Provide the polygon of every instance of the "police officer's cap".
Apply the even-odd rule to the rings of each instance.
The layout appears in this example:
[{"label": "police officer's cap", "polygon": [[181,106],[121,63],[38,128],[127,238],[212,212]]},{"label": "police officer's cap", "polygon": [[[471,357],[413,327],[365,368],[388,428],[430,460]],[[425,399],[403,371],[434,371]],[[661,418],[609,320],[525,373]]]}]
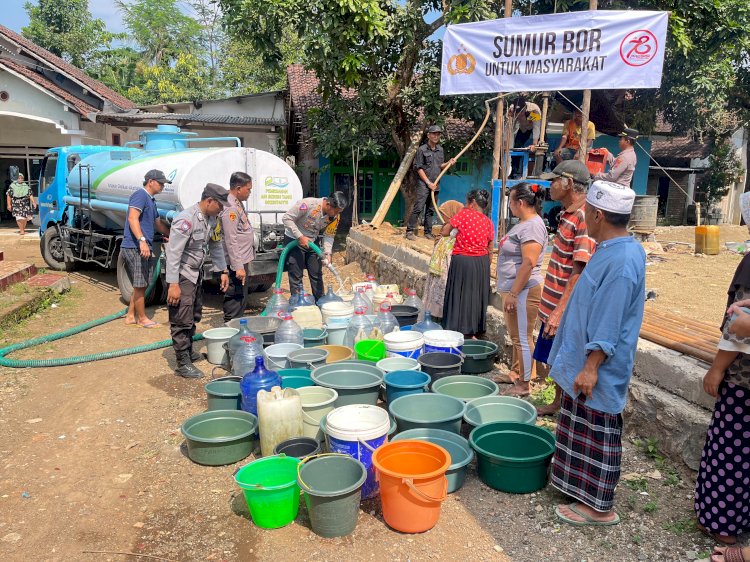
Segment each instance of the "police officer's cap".
[{"label": "police officer's cap", "polygon": [[229,206],[228,195],[229,195],[229,191],[219,185],[212,183],[207,183],[202,193],[201,200],[204,200],[208,198],[212,198],[220,203],[225,207]]},{"label": "police officer's cap", "polygon": [[443,131],[442,127],[438,125],[432,125],[427,129],[427,133],[442,133]]},{"label": "police officer's cap", "polygon": [[635,129],[631,128],[624,128],[622,132],[617,136],[621,137],[624,137],[630,140],[635,141],[639,136],[639,131]]},{"label": "police officer's cap", "polygon": [[590,174],[587,166],[578,160],[565,160],[555,167],[553,171],[545,173],[540,175],[540,178],[546,180],[552,180],[558,177],[564,177],[572,179],[577,183],[587,185],[590,179]]}]

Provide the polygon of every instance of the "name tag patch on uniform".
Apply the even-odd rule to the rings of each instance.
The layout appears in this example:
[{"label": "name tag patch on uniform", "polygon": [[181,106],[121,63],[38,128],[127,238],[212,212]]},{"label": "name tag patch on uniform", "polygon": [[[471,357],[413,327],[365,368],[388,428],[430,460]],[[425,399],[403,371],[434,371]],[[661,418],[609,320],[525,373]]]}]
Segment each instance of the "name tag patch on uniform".
[{"label": "name tag patch on uniform", "polygon": [[183,220],[178,227],[180,231],[186,234],[187,233],[191,230],[192,226],[190,222],[186,220]]},{"label": "name tag patch on uniform", "polygon": [[229,219],[234,222],[235,221],[237,220],[237,214],[234,212],[230,212],[229,215]]}]

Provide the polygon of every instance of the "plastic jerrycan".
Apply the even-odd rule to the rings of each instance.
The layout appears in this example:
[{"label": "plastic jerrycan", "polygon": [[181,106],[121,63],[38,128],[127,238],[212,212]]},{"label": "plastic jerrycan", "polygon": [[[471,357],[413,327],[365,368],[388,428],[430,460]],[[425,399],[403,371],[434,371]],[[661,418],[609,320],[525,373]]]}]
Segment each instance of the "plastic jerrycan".
[{"label": "plastic jerrycan", "polygon": [[695,227],[695,253],[698,254],[717,255],[720,251],[720,231],[718,226],[712,225],[701,225]]},{"label": "plastic jerrycan", "polygon": [[257,395],[257,402],[261,450],[262,456],[272,455],[275,446],[285,440],[303,435],[303,424],[301,400],[299,393],[295,389],[289,388],[283,389],[274,386],[270,391],[260,390]]}]

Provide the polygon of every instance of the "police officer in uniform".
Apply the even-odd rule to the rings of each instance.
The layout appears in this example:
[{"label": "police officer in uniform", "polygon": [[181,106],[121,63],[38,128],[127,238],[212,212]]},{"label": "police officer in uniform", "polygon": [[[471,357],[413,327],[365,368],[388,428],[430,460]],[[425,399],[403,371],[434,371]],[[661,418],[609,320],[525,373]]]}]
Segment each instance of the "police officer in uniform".
[{"label": "police officer in uniform", "polygon": [[344,192],[336,192],[325,198],[305,198],[293,204],[289,211],[284,214],[282,221],[285,227],[284,246],[296,239],[300,245],[288,254],[286,263],[288,271],[291,293],[296,294],[303,289],[303,270],[307,269],[313,293],[316,300],[325,295],[321,269],[323,265],[316,254],[309,248],[308,243],[313,241],[320,246],[321,231],[323,231],[323,249],[326,262],[330,261],[334,239],[339,222],[340,214],[348,204],[348,200]]},{"label": "police officer in uniform", "polygon": [[432,222],[435,211],[432,200],[431,192],[435,192],[436,200],[439,193],[439,184],[435,182],[442,169],[455,163],[455,158],[446,163],[443,148],[440,144],[442,128],[436,124],[427,128],[427,142],[419,147],[415,156],[413,167],[417,175],[416,196],[408,221],[405,235],[408,240],[416,240],[415,232],[418,220],[423,210],[425,214],[424,221],[424,236],[430,240],[434,239],[432,232]]},{"label": "police officer in uniform", "polygon": [[248,200],[252,190],[252,178],[244,172],[236,172],[231,175],[230,182],[229,204],[220,215],[220,222],[225,251],[229,268],[229,287],[225,294],[223,302],[224,322],[240,317],[244,312],[249,274],[249,263],[255,258],[255,239],[253,229],[248,217],[243,203]]},{"label": "police officer in uniform", "polygon": [[631,187],[632,178],[637,164],[637,157],[634,148],[635,143],[639,135],[637,130],[629,128],[625,128],[619,135],[619,146],[621,151],[616,158],[610,153],[607,153],[607,161],[610,166],[609,172],[596,174],[593,178],[595,180],[602,180],[617,183],[627,188]]},{"label": "police officer in uniform", "polygon": [[228,191],[219,185],[207,183],[203,191],[200,202],[180,212],[172,223],[166,251],[166,281],[169,285],[167,299],[171,334],[177,361],[176,375],[188,378],[199,378],[204,374],[192,364],[201,357],[192,351],[192,340],[202,316],[202,270],[207,248],[210,252],[214,271],[221,271],[221,291],[227,291],[229,278],[220,236],[215,236],[218,215],[228,204]]}]

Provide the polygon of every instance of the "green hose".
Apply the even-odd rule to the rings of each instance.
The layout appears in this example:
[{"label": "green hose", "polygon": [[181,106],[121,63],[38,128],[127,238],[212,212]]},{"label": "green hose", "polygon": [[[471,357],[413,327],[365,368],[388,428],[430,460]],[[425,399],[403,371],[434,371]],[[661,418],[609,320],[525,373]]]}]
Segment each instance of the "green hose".
[{"label": "green hose", "polygon": [[[294,240],[286,245],[280,255],[276,278],[275,285],[277,288],[281,288],[281,284],[285,262],[289,252],[298,246],[298,242]],[[313,241],[308,241],[309,246],[319,257],[325,257],[323,252]],[[266,316],[266,312],[265,310],[259,314],[260,317]]]},{"label": "green hose", "polygon": [[[64,358],[37,360],[18,360],[6,358],[10,353],[68,337],[80,333],[122,317],[128,312],[128,306],[122,310],[113,314],[78,325],[59,332],[38,337],[27,341],[14,344],[0,349],[0,366],[15,368],[36,368],[65,366],[102,360],[151,351],[168,347],[172,345],[171,338],[157,342],[123,349],[80,356]],[[147,298],[153,292],[161,272],[161,257],[157,262],[151,281],[146,291]],[[203,334],[197,334],[192,338],[195,342],[203,339]]]}]

